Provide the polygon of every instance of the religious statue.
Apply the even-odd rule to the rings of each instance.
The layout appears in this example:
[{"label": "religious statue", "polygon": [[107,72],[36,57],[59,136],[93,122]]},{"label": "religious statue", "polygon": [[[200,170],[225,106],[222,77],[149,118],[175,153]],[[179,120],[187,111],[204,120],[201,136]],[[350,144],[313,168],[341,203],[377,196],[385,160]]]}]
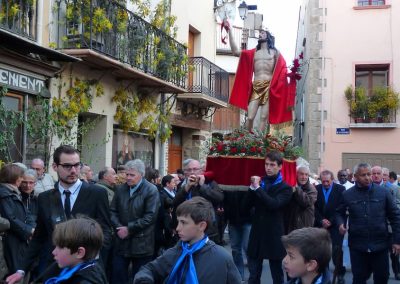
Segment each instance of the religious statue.
[{"label": "religious statue", "polygon": [[239,50],[235,42],[229,23],[225,19],[223,24],[229,35],[229,41],[232,52],[235,56],[240,56],[234,84],[230,98],[229,103],[247,111],[248,115],[246,126],[248,130],[252,130],[254,121],[259,108],[261,108],[261,116],[259,128],[263,132],[267,123],[274,124],[280,124],[292,121],[292,116],[291,103],[289,99],[288,92],[287,66],[283,57],[275,46],[275,39],[268,30],[260,30],[258,44],[256,48],[249,50]]}]

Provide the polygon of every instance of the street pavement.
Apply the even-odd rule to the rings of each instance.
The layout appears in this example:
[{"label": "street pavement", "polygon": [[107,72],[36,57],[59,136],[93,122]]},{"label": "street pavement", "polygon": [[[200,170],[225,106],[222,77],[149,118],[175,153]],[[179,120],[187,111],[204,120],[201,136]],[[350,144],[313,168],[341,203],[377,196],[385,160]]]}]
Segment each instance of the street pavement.
[{"label": "street pavement", "polygon": [[[352,282],[352,275],[350,267],[350,262],[348,249],[346,246],[344,249],[344,263],[347,269],[347,271],[345,275],[345,283],[347,284],[351,284]],[[261,284],[271,284],[272,282],[271,274],[270,272],[268,260],[264,260],[263,266],[263,270],[261,280]],[[400,284],[400,280],[395,280],[390,266],[390,271],[391,275],[390,275],[388,284]],[[224,238],[227,244],[228,245],[224,246],[227,250],[231,252],[231,249],[229,243],[229,237],[226,229]],[[371,275],[371,277],[367,282],[367,284],[373,284],[373,280]],[[246,265],[245,269],[246,279],[248,279],[248,270]],[[333,265],[331,261],[330,268],[332,274],[333,272]]]}]

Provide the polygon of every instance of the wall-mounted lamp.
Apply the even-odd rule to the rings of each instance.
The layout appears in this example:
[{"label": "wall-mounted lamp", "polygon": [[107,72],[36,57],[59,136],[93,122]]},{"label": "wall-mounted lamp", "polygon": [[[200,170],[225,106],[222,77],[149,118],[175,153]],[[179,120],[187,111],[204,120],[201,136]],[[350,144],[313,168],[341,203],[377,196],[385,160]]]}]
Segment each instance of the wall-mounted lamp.
[{"label": "wall-mounted lamp", "polygon": [[242,1],[242,2],[238,7],[240,18],[243,20],[245,20],[247,16],[248,8],[248,7],[245,1]]}]

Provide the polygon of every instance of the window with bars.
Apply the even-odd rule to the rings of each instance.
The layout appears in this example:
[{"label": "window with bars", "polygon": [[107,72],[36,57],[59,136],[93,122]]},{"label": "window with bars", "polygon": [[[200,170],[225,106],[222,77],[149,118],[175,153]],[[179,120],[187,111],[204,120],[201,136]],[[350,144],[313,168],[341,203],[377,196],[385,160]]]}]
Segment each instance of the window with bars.
[{"label": "window with bars", "polygon": [[385,1],[386,0],[358,0],[358,6],[381,6],[386,4]]}]

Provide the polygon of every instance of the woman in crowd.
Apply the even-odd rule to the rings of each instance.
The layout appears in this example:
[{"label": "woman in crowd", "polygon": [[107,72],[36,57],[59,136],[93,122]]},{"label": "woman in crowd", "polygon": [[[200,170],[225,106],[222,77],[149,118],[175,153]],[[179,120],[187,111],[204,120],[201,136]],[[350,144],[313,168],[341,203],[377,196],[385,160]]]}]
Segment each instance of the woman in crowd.
[{"label": "woman in crowd", "polygon": [[34,223],[28,211],[24,205],[18,189],[23,179],[24,171],[19,165],[9,164],[2,167],[0,171],[0,215],[5,218],[10,222],[10,228],[4,238],[4,255],[9,271],[15,271],[20,268],[25,249],[27,248],[28,242],[34,231]]}]

